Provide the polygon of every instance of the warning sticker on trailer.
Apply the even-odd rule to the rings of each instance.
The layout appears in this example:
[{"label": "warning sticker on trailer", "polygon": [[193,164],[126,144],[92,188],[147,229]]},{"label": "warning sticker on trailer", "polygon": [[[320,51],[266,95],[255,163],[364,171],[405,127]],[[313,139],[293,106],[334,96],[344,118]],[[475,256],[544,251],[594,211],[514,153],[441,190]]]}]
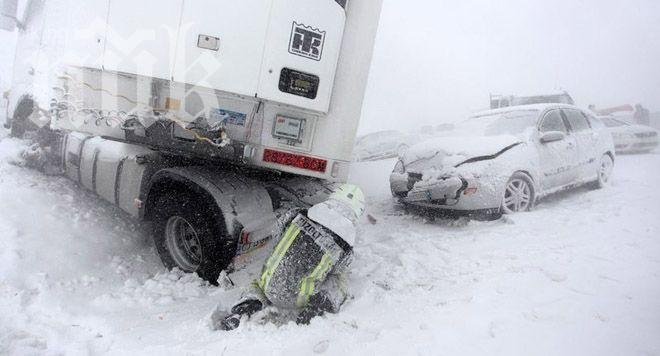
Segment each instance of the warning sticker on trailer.
[{"label": "warning sticker on trailer", "polygon": [[217,108],[219,109],[212,109],[210,115],[211,122],[216,123],[221,122],[227,125],[245,126],[247,115],[242,113],[227,110]]},{"label": "warning sticker on trailer", "polygon": [[275,122],[273,133],[275,137],[289,140],[300,141],[304,127],[304,120],[302,119],[293,118],[282,116],[277,116]]}]

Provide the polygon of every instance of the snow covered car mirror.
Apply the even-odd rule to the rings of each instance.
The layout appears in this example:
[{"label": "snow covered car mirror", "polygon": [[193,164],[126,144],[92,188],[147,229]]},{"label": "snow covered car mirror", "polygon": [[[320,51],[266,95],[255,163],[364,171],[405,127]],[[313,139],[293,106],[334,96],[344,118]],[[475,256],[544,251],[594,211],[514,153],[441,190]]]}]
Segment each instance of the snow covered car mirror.
[{"label": "snow covered car mirror", "polygon": [[545,143],[549,143],[564,140],[566,137],[565,133],[564,133],[560,131],[549,131],[551,132],[546,132],[541,135],[540,141],[545,144]]}]

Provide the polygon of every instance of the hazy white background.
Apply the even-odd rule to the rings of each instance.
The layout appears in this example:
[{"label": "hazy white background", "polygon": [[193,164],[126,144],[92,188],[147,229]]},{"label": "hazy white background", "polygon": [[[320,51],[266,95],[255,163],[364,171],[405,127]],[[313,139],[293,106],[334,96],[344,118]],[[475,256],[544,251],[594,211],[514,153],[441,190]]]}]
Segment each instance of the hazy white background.
[{"label": "hazy white background", "polygon": [[[11,84],[11,70],[14,59],[14,52],[16,37],[15,33],[11,33],[0,30],[0,95],[4,91],[8,89]],[[0,107],[2,107],[1,103]]]},{"label": "hazy white background", "polygon": [[391,128],[406,129],[439,122],[455,121],[472,111],[488,107],[489,93],[506,94],[536,94],[557,89],[566,89],[582,107],[591,104],[601,107],[640,103],[655,111],[660,110],[660,1],[656,0],[472,0],[458,1],[436,0],[385,0],[372,74],[360,132]]},{"label": "hazy white background", "polygon": [[[360,129],[361,133],[383,129],[415,130],[423,125],[458,120],[474,110],[488,108],[488,94],[534,94],[560,89],[568,90],[582,107],[593,103],[600,107],[642,103],[653,111],[660,111],[660,0],[469,0],[459,1],[437,0],[385,0],[368,93]],[[5,91],[10,82],[10,65],[13,61],[14,38],[11,34],[0,31],[0,88]]]}]

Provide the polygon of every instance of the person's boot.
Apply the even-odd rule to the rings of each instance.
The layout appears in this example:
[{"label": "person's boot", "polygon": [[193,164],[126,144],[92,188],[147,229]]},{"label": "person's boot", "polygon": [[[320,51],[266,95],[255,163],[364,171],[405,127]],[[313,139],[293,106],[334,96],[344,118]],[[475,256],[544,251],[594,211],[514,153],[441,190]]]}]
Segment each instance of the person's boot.
[{"label": "person's boot", "polygon": [[297,318],[296,323],[300,325],[308,325],[312,319],[316,317],[321,316],[327,312],[332,312],[332,304],[326,296],[321,293],[311,296],[308,306],[303,309],[300,313]]},{"label": "person's boot", "polygon": [[263,304],[261,301],[254,299],[250,299],[242,302],[236,305],[232,309],[232,313],[241,315],[245,315],[250,316],[259,311],[263,310]]},{"label": "person's boot", "polygon": [[220,322],[217,326],[217,329],[224,331],[229,331],[234,330],[239,327],[241,315],[239,314],[234,314],[227,316],[223,319]]}]

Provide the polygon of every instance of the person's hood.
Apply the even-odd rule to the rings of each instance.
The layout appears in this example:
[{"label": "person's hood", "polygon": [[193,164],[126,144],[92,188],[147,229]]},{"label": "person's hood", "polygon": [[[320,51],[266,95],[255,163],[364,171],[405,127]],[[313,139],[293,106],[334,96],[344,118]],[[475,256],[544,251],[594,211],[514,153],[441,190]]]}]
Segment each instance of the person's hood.
[{"label": "person's hood", "polygon": [[432,139],[416,145],[410,148],[403,156],[402,161],[406,168],[420,165],[424,166],[431,162],[435,164],[440,164],[445,167],[456,167],[466,163],[484,160],[494,159],[505,152],[523,143],[521,138],[511,135],[501,135],[497,136],[475,136],[453,137],[444,137]]},{"label": "person's hood", "polygon": [[308,217],[312,220],[322,225],[336,234],[351,246],[354,246],[356,241],[358,221],[365,211],[365,199],[364,194],[360,188],[354,185],[348,184],[343,184],[334,191],[326,201],[315,205],[308,210]]}]

